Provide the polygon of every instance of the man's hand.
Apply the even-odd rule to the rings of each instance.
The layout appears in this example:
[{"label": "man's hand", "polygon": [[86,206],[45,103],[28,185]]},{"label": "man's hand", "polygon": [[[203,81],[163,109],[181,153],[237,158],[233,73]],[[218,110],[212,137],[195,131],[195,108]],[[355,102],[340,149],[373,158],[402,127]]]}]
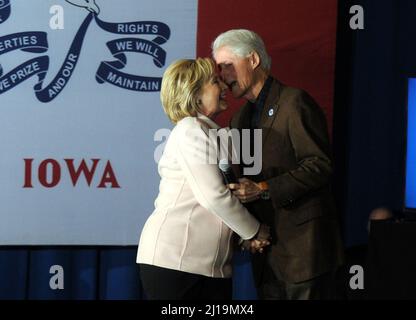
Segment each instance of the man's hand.
[{"label": "man's hand", "polygon": [[264,251],[264,247],[270,245],[270,229],[267,225],[261,224],[258,232],[255,238],[248,240],[244,240],[242,244],[242,250],[248,250],[253,254],[258,252],[261,253]]},{"label": "man's hand", "polygon": [[258,252],[261,253],[263,253],[264,249],[269,243],[268,241],[259,241],[255,239],[251,240],[244,240],[241,246],[242,248],[242,250],[247,250],[254,254]]},{"label": "man's hand", "polygon": [[240,178],[238,184],[236,183],[229,184],[228,187],[232,191],[235,196],[239,198],[242,203],[246,203],[254,201],[260,198],[261,194],[262,194],[262,190],[258,184],[246,178]]},{"label": "man's hand", "polygon": [[270,228],[268,225],[262,223],[260,226],[255,238],[255,240],[262,241],[268,241],[271,239]]}]

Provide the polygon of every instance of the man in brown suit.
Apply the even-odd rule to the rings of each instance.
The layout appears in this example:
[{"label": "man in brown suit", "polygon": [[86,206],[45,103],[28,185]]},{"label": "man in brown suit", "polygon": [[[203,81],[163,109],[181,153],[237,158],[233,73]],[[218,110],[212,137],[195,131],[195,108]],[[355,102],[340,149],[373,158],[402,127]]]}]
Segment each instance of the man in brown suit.
[{"label": "man in brown suit", "polygon": [[218,36],[213,44],[213,55],[219,67],[223,79],[229,87],[234,97],[249,100],[231,119],[231,128],[254,130],[262,129],[262,169],[259,175],[240,178],[240,183],[229,185],[235,195],[262,221],[270,225],[272,230],[272,245],[265,249],[265,254],[254,254],[253,259],[253,271],[260,298],[265,299],[334,299],[334,273],[343,260],[343,251],[337,218],[330,187],[332,168],[330,156],[330,145],[325,116],[314,100],[304,91],[284,85],[270,75],[270,60],[262,40],[257,34],[248,30],[231,30]]}]

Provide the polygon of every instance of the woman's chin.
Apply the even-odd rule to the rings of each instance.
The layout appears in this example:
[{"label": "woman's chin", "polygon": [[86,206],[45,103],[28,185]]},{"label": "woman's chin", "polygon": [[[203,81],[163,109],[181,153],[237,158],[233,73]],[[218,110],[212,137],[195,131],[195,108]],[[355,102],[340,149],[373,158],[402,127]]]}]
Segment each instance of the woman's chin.
[{"label": "woman's chin", "polygon": [[226,101],[221,101],[219,107],[219,112],[222,112],[228,109],[228,105]]}]

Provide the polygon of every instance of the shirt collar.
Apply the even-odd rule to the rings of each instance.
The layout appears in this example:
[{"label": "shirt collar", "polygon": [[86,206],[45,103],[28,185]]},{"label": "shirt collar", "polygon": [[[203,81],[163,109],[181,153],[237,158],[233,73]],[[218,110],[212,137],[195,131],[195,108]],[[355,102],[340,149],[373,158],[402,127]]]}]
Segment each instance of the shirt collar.
[{"label": "shirt collar", "polygon": [[209,127],[213,129],[217,129],[222,128],[219,125],[212,120],[206,116],[198,112],[197,113],[197,118],[201,120],[206,123]]},{"label": "shirt collar", "polygon": [[262,110],[266,101],[267,96],[268,96],[273,79],[271,76],[268,76],[255,102],[256,107],[261,110]]}]

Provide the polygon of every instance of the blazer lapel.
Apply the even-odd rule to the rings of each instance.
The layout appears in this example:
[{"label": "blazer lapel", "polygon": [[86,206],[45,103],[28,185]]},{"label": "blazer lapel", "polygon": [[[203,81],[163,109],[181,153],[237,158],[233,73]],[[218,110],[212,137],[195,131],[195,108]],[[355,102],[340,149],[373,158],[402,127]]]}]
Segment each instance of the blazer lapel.
[{"label": "blazer lapel", "polygon": [[277,115],[279,107],[278,101],[279,101],[281,85],[276,79],[273,79],[272,85],[271,85],[269,93],[264,106],[262,112],[259,123],[259,126],[262,130],[262,144],[263,146],[270,132],[271,127],[272,127]]}]

